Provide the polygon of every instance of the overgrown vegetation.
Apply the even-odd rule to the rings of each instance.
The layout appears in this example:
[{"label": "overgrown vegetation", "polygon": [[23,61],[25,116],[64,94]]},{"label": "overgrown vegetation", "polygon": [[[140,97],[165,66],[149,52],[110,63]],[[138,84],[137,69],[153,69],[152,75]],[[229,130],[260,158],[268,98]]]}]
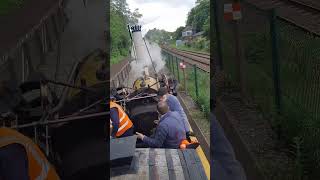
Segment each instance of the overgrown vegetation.
[{"label": "overgrown vegetation", "polygon": [[[194,67],[192,66],[188,66],[185,70],[186,77],[186,81],[184,81],[184,74],[182,69],[180,67],[177,71],[177,65],[175,61],[174,60],[173,67],[172,66],[172,62],[170,63],[167,57],[167,67],[171,72],[174,76],[175,78],[180,80],[180,85],[181,90],[185,90],[184,87],[185,87],[184,82],[186,82],[187,94],[191,96],[194,101],[195,101],[199,108],[206,116],[206,118],[209,118],[210,112],[210,87],[208,86],[210,82],[210,77],[209,73],[203,71],[198,68],[197,69],[197,78],[198,92],[198,96],[196,95],[195,74]],[[179,71],[179,76],[178,74]]]},{"label": "overgrown vegetation", "polygon": [[[186,70],[187,78],[186,83],[187,81],[187,91],[195,101],[201,110],[201,111],[205,113],[206,116],[209,120],[210,110],[210,89],[209,85],[210,81],[210,77],[209,73],[207,73],[199,69],[197,69],[197,75],[198,91],[199,95],[198,98],[196,94],[195,77],[195,73],[193,68],[191,68]],[[183,85],[183,80],[182,83]]]},{"label": "overgrown vegetation", "polygon": [[[263,114],[267,120],[270,120],[275,129],[279,133],[281,141],[285,142],[292,153],[290,154],[295,160],[294,179],[320,179],[320,114],[319,116],[320,103],[320,40],[301,30],[279,20],[278,22],[279,32],[279,50],[280,54],[279,61],[281,104],[280,114],[278,114],[275,102],[274,79],[272,61],[271,39],[268,31],[259,31],[243,34],[244,44],[244,53],[246,61],[245,66],[246,70],[245,72],[247,93]],[[237,86],[234,63],[232,63],[234,58],[229,52],[234,52],[232,37],[225,33],[223,46],[225,69],[233,83]]]},{"label": "overgrown vegetation", "polygon": [[0,16],[5,15],[6,15],[12,11],[12,10],[22,7],[23,4],[25,0],[1,0],[0,3]]},{"label": "overgrown vegetation", "polygon": [[131,41],[128,30],[127,26],[128,24],[133,25],[137,23],[139,18],[142,16],[136,8],[132,13],[130,10],[126,1],[127,0],[112,0],[111,2],[110,17],[110,21],[111,43],[111,65],[117,63],[122,60],[129,55],[129,51],[131,43]]}]

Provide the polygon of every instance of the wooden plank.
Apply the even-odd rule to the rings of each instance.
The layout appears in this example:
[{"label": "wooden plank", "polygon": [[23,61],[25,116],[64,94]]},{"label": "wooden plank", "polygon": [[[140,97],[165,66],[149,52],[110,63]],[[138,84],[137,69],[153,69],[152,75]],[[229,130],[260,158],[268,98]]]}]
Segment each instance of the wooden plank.
[{"label": "wooden plank", "polygon": [[132,163],[129,170],[125,170],[125,174],[114,176],[110,178],[113,180],[123,180],[127,179],[148,180],[159,180],[166,179],[171,180],[182,179],[191,180],[195,179],[199,180],[203,179],[207,179],[201,161],[197,155],[195,150],[191,149],[184,150],[182,151],[178,149],[161,149],[137,148]]},{"label": "wooden plank", "polygon": [[173,164],[173,160],[172,158],[170,149],[165,149],[165,152],[167,164],[169,179],[170,180],[176,180],[175,169]]},{"label": "wooden plank", "polygon": [[184,176],[184,174],[182,166],[178,152],[179,151],[181,150],[177,149],[170,149],[169,151],[171,152],[171,156],[173,161],[174,170],[176,178],[176,179],[180,180],[178,179],[185,179]]},{"label": "wooden plank", "polygon": [[157,171],[157,167],[154,165],[156,164],[155,159],[156,154],[155,149],[153,149],[153,148],[149,150],[149,179],[155,179],[155,180],[159,179],[159,175]]},{"label": "wooden plank", "polygon": [[148,180],[149,178],[149,163],[148,165],[149,159],[149,149],[147,148],[142,148],[137,150],[139,156],[138,161],[138,168],[137,166],[138,170],[138,175],[136,175],[140,178],[138,179],[144,180]]},{"label": "wooden plank", "polygon": [[161,180],[165,179],[169,179],[169,177],[167,163],[165,156],[165,149],[156,149],[156,155],[155,160],[156,158],[156,164],[159,176],[159,179]]},{"label": "wooden plank", "polygon": [[151,148],[149,152],[149,179],[160,180],[165,179],[169,179],[167,165],[167,163],[165,159],[165,149],[155,149]]},{"label": "wooden plank", "polygon": [[187,166],[188,172],[189,170],[189,174],[192,180],[193,179],[202,179],[202,178],[198,171],[198,168],[196,160],[195,161],[193,153],[196,153],[195,150],[191,149],[187,149],[189,150],[183,150],[182,152],[184,156]]},{"label": "wooden plank", "polygon": [[200,159],[198,155],[197,154],[196,150],[191,149],[193,150],[192,156],[193,155],[197,166],[198,172],[201,177],[201,179],[208,179],[204,170],[204,168]]},{"label": "wooden plank", "polygon": [[184,175],[185,179],[186,180],[190,180],[190,178],[189,171],[188,171],[184,156],[181,150],[178,150],[178,153],[180,160]]}]

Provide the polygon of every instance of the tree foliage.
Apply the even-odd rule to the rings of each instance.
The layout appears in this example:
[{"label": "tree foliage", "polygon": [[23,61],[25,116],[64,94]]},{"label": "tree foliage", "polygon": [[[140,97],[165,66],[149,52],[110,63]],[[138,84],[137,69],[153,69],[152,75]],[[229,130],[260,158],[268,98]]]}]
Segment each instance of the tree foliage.
[{"label": "tree foliage", "polygon": [[160,30],[155,28],[150,30],[149,30],[145,36],[146,38],[147,39],[152,42],[161,43],[159,44],[164,43],[169,43],[173,38],[174,40],[174,33],[172,32],[168,32],[164,30]]},{"label": "tree foliage", "polygon": [[183,31],[185,27],[181,26],[179,27],[178,27],[174,33],[174,37],[176,40],[181,38],[182,34],[182,30]]},{"label": "tree foliage", "polygon": [[188,16],[186,24],[188,26],[192,26],[196,32],[205,31],[207,30],[208,31],[210,20],[210,4],[209,0],[197,0],[196,2],[196,6],[193,8],[191,10],[188,14]]},{"label": "tree foliage", "polygon": [[[204,31],[204,35],[203,33],[204,38],[201,38],[192,43],[192,47],[195,48],[208,50],[209,48],[209,41],[208,41],[210,33],[210,1],[208,0],[197,0],[196,2],[196,6],[189,11],[186,23],[186,26],[191,26],[195,31],[196,32]],[[146,39],[147,38],[151,41],[158,43],[171,42],[171,43],[175,41],[176,40],[181,39],[182,33],[185,27],[181,26],[180,26],[173,32],[168,32],[163,30],[155,29],[149,30],[146,35]],[[170,39],[170,36],[172,36],[172,39]]]},{"label": "tree foliage", "polygon": [[[143,15],[140,14],[138,9],[135,9],[132,13],[130,10],[126,1],[127,0],[112,0],[110,6],[111,4],[110,15],[110,21],[111,43],[111,55],[112,59],[119,57],[127,56],[129,51],[130,45],[130,38],[129,33],[127,27],[128,23],[132,25],[138,23],[138,19]],[[117,63],[112,60],[111,63]]]}]

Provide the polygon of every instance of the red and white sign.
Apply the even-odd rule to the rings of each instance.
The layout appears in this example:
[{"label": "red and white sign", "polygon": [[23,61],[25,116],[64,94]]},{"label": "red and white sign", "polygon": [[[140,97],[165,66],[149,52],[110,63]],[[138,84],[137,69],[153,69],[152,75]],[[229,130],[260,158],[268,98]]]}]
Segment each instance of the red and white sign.
[{"label": "red and white sign", "polygon": [[180,63],[180,68],[185,69],[186,67],[186,65],[181,62]]},{"label": "red and white sign", "polygon": [[224,19],[228,21],[234,20],[238,20],[242,18],[240,3],[235,3],[231,4],[224,4]]}]

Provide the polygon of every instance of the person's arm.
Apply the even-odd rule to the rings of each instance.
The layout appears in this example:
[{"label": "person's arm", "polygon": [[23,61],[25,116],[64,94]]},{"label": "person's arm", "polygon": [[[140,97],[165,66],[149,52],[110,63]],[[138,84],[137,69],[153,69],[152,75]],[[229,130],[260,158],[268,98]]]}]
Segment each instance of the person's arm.
[{"label": "person's arm", "polygon": [[119,122],[118,110],[115,108],[111,108],[110,111],[110,116],[112,123],[113,126],[111,136],[114,137],[115,137],[118,130],[120,121]]},{"label": "person's arm", "polygon": [[220,125],[218,121],[216,120],[215,115],[211,114],[211,130],[212,134],[211,139],[211,166],[212,174],[215,174],[214,179],[221,180],[219,179],[228,180],[246,180],[246,177],[243,169],[241,165],[236,159],[234,151],[232,146],[228,140],[225,136],[223,130]]},{"label": "person's arm", "polygon": [[153,148],[158,148],[162,147],[165,140],[167,136],[168,132],[168,127],[169,126],[160,124],[157,128],[154,137],[150,137],[144,136],[143,141],[146,144],[150,147]]},{"label": "person's arm", "polygon": [[171,101],[173,109],[172,111],[177,111],[180,115],[182,117],[185,129],[186,132],[190,132],[190,127],[187,116],[184,110],[179,101],[175,96],[171,96],[169,99],[169,101]]}]

